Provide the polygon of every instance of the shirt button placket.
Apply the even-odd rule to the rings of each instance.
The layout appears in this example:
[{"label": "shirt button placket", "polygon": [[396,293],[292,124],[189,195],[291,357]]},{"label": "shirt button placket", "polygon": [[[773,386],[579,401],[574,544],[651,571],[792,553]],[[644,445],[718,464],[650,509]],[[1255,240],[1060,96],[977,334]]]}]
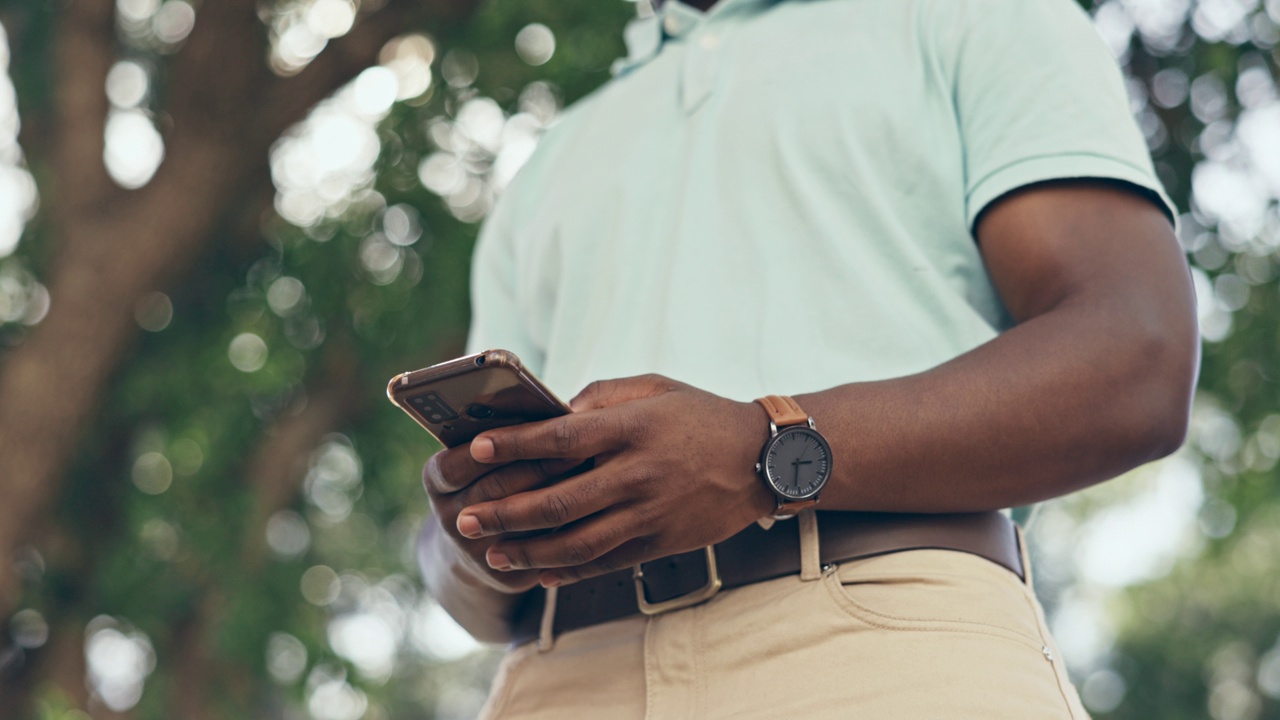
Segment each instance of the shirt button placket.
[{"label": "shirt button placket", "polygon": [[682,26],[680,17],[674,14],[668,14],[663,21],[663,26],[666,34],[672,37],[679,37]]},{"label": "shirt button placket", "polygon": [[720,64],[722,36],[713,29],[708,28],[704,25],[691,37],[686,52],[682,74],[682,103],[685,114],[692,114],[710,95],[714,86]]}]

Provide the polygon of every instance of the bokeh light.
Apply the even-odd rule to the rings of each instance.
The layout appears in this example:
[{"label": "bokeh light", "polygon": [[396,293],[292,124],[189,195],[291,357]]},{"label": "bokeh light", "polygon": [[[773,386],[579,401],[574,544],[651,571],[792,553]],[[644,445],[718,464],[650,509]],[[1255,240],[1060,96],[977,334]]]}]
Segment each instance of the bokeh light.
[{"label": "bokeh light", "polygon": [[163,139],[146,113],[135,110],[114,110],[109,114],[105,128],[104,160],[108,173],[122,187],[132,189],[143,187],[150,181],[159,167],[164,156],[164,146]]},{"label": "bokeh light", "polygon": [[48,290],[25,268],[24,263],[11,259],[0,261],[0,323],[21,323],[27,325],[37,325],[45,316],[50,308],[51,300]]},{"label": "bokeh light", "polygon": [[[398,648],[402,622],[393,625],[384,615],[371,612],[358,612],[339,616],[330,621],[328,631],[329,643],[338,654],[353,663],[364,677],[385,680],[394,668],[396,652]],[[398,620],[399,615],[392,615]]]},{"label": "bokeh light", "polygon": [[307,678],[307,708],[314,720],[357,720],[363,716],[368,708],[368,700],[365,694],[348,683],[345,670],[332,665],[321,665],[314,668]]},{"label": "bokeh light", "polygon": [[273,281],[267,290],[267,302],[272,311],[282,317],[287,317],[296,313],[301,310],[306,296],[305,287],[299,279],[288,276],[281,276]]},{"label": "bokeh light", "polygon": [[383,213],[382,220],[383,234],[390,243],[402,247],[414,245],[423,235],[419,213],[414,207],[406,204],[399,204],[390,207]]},{"label": "bokeh light", "polygon": [[375,66],[365,70],[357,77],[353,90],[353,100],[359,114],[368,117],[385,115],[397,99],[400,90],[398,76],[390,69],[383,66]]},{"label": "bokeh light", "polygon": [[119,17],[125,22],[140,22],[149,21],[160,7],[160,0],[117,0],[116,6]]},{"label": "bokeh light", "polygon": [[343,520],[351,513],[355,499],[362,493],[362,464],[349,440],[345,436],[334,434],[329,437],[320,448],[313,453],[310,466],[304,480],[304,492],[311,503],[333,521]]},{"label": "bokeh light", "polygon": [[25,168],[23,155],[17,141],[20,127],[16,93],[8,72],[10,56],[7,32],[0,24],[0,259],[10,255],[16,249],[25,225],[34,215],[38,206],[38,192],[33,178]]},{"label": "bokeh light", "polygon": [[282,684],[291,684],[297,681],[301,677],[307,666],[308,653],[302,642],[292,635],[280,632],[271,634],[268,640],[266,652],[266,659],[268,671],[275,680]]},{"label": "bokeh light", "polygon": [[276,210],[288,221],[302,227],[313,225],[326,217],[335,217],[347,210],[357,193],[373,185],[373,167],[381,148],[374,126],[384,117],[396,95],[388,84],[394,77],[384,69],[373,68],[365,72],[331,99],[318,106],[307,119],[292,129],[276,144],[271,157],[272,176],[277,189]]},{"label": "bokeh light", "polygon": [[271,516],[266,526],[266,539],[269,547],[280,559],[290,559],[301,556],[311,546],[311,532],[306,520],[299,514],[290,510],[281,510]]},{"label": "bokeh light", "polygon": [[517,34],[515,40],[515,48],[521,59],[532,66],[542,65],[549,61],[555,52],[555,37],[552,31],[547,26],[540,23],[533,23],[522,28]]},{"label": "bokeh light", "polygon": [[410,100],[419,97],[430,88],[432,80],[431,68],[436,56],[435,45],[429,37],[421,34],[409,34],[393,39],[384,46],[379,55],[380,64],[395,73],[398,86],[396,100]]},{"label": "bokeh light", "polygon": [[1165,575],[1179,557],[1196,548],[1198,540],[1197,519],[1204,497],[1198,469],[1184,458],[1174,458],[1160,465],[1147,475],[1146,486],[1132,498],[1110,505],[1091,516],[1082,528],[1075,552],[1079,573],[1091,583],[1111,588],[1119,588]]},{"label": "bokeh light", "polygon": [[268,356],[268,348],[266,343],[259,335],[252,333],[241,333],[231,340],[228,350],[228,356],[231,363],[235,368],[243,372],[250,373],[260,370],[266,363]]},{"label": "bokeh light", "polygon": [[173,560],[177,555],[180,545],[180,536],[176,527],[171,523],[161,518],[152,518],[143,524],[139,534],[139,538],[143,545],[155,558],[165,561]]},{"label": "bokeh light", "polygon": [[155,495],[161,494],[169,489],[173,480],[173,471],[171,463],[164,455],[158,452],[146,452],[139,456],[134,463],[131,476],[136,487],[146,494]]},{"label": "bokeh light", "polygon": [[323,38],[330,39],[344,35],[353,27],[356,15],[356,7],[348,0],[314,0],[304,13],[305,22],[312,31]]},{"label": "bokeh light", "polygon": [[152,17],[153,30],[157,39],[167,45],[175,45],[185,40],[194,28],[196,20],[196,13],[194,7],[184,0],[166,0],[159,8]]},{"label": "bokeh light", "polygon": [[122,621],[106,616],[100,616],[89,622],[86,628],[85,655],[90,685],[94,694],[111,710],[122,712],[135,706],[141,697],[145,680],[156,668],[156,657],[149,637]]},{"label": "bokeh light", "polygon": [[542,131],[555,119],[559,106],[555,93],[544,83],[533,83],[521,93],[518,113],[508,116],[492,98],[474,97],[461,104],[453,121],[442,118],[435,120],[427,130],[438,150],[423,158],[417,173],[424,187],[445,199],[447,207],[455,217],[466,222],[476,222],[486,215],[496,198],[532,154]]},{"label": "bokeh light", "polygon": [[412,639],[417,649],[428,656],[444,662],[456,661],[480,650],[480,646],[465,629],[461,628],[446,611],[433,601],[424,600],[417,610],[412,627]]},{"label": "bokeh light", "polygon": [[1280,638],[1278,638],[1276,644],[1263,655],[1258,664],[1257,679],[1257,684],[1262,693],[1273,699],[1280,699]]},{"label": "bokeh light", "polygon": [[121,109],[131,109],[140,105],[147,96],[149,91],[149,75],[142,65],[133,61],[119,61],[109,71],[106,82],[106,90],[108,98],[113,105]]},{"label": "bokeh light", "polygon": [[1127,689],[1126,684],[1122,676],[1112,670],[1104,668],[1091,673],[1080,687],[1081,698],[1089,710],[1095,713],[1108,713],[1115,709],[1124,698]]},{"label": "bokeh light", "polygon": [[204,462],[204,452],[199,443],[190,438],[178,438],[172,445],[170,454],[175,472],[180,475],[187,476],[193,475],[200,470]]},{"label": "bokeh light", "polygon": [[154,290],[142,296],[135,305],[134,312],[135,320],[141,328],[150,332],[160,332],[168,327],[173,317],[173,307],[172,302],[166,294]]},{"label": "bokeh light", "polygon": [[362,241],[359,254],[361,265],[375,285],[387,285],[395,281],[403,268],[406,255],[405,251],[387,240],[386,236],[381,233],[373,233]]},{"label": "bokeh light", "polygon": [[282,75],[296,74],[321,52],[330,40],[346,34],[354,26],[358,7],[352,0],[303,0],[296,2],[275,4],[269,14],[272,41],[269,62],[274,71]]},{"label": "bokeh light", "polygon": [[473,84],[477,79],[480,69],[478,59],[475,54],[463,49],[456,48],[446,53],[441,62],[440,68],[441,74],[447,84],[454,88],[464,88]]},{"label": "bokeh light", "polygon": [[41,647],[47,642],[49,635],[49,625],[41,613],[33,608],[26,608],[14,613],[9,622],[9,633],[16,645],[26,649],[33,649]]},{"label": "bokeh light", "polygon": [[303,574],[300,583],[301,594],[307,601],[315,605],[322,606],[330,604],[337,598],[341,588],[337,574],[332,568],[324,565],[318,565],[310,568]]}]

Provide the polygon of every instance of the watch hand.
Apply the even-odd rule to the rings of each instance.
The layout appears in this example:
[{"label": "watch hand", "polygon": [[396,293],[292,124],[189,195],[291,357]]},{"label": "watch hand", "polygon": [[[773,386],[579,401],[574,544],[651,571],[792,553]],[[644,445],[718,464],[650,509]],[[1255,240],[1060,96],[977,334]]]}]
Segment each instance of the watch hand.
[{"label": "watch hand", "polygon": [[807,460],[797,460],[792,463],[796,465],[811,464],[813,463],[813,461]]}]

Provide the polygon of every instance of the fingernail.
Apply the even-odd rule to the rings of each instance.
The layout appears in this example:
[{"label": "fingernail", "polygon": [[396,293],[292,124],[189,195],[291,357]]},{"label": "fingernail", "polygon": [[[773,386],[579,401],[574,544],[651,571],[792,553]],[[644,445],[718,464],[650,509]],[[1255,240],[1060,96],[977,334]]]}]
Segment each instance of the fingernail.
[{"label": "fingernail", "polygon": [[486,437],[476,437],[471,444],[471,453],[474,459],[482,462],[490,460],[494,457],[494,448],[493,441]]},{"label": "fingernail", "polygon": [[503,553],[496,551],[490,551],[487,555],[487,561],[491,568],[498,570],[507,570],[511,569],[511,563],[509,558]]},{"label": "fingernail", "polygon": [[460,515],[457,520],[457,528],[460,534],[468,538],[478,538],[482,533],[482,528],[480,523],[476,517],[472,515]]},{"label": "fingernail", "polygon": [[552,576],[550,577],[545,576],[540,578],[540,583],[543,588],[548,589],[560,586],[564,583],[561,578]]}]

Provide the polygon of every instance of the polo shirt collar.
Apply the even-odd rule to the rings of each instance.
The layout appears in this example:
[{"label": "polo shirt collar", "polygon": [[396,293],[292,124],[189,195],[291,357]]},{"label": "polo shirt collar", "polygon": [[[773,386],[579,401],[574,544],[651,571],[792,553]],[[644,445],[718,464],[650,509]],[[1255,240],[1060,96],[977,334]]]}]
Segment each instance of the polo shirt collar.
[{"label": "polo shirt collar", "polygon": [[736,6],[750,4],[760,0],[719,0],[708,13],[676,0],[638,0],[637,5],[637,17],[626,26],[623,34],[628,56],[615,62],[612,69],[615,75],[623,75],[654,58],[668,39],[677,39],[686,36],[700,24]]}]

